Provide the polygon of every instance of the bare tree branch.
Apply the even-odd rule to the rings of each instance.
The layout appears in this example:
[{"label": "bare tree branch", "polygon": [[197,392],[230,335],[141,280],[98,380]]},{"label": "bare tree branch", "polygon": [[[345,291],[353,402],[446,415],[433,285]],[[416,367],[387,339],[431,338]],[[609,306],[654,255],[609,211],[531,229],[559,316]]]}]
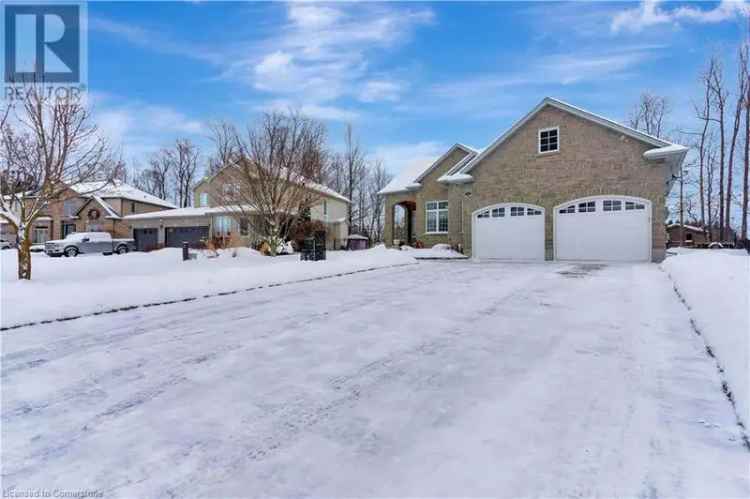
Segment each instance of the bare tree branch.
[{"label": "bare tree branch", "polygon": [[33,223],[51,203],[62,201],[72,196],[71,186],[76,188],[75,196],[90,194],[105,187],[117,174],[119,167],[106,140],[101,136],[88,111],[81,102],[70,96],[60,98],[44,93],[43,84],[30,83],[25,86],[24,99],[4,113],[0,128],[0,189],[0,216],[14,228],[20,241],[18,255],[18,279],[31,279],[30,236]]}]

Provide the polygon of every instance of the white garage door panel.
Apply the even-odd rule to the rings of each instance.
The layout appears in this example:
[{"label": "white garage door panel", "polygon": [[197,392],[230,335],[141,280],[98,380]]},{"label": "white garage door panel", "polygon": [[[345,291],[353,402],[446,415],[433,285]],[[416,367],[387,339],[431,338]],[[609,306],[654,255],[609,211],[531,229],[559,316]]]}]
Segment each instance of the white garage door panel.
[{"label": "white garage door panel", "polygon": [[473,255],[481,259],[538,260],[544,260],[544,210],[540,207],[524,204],[508,203],[491,206],[475,212],[473,218],[474,248]]},{"label": "white garage door panel", "polygon": [[[628,261],[649,261],[651,250],[651,204],[645,199],[617,196],[578,199],[555,208],[555,254],[557,260]],[[606,201],[608,210],[604,210]]]}]

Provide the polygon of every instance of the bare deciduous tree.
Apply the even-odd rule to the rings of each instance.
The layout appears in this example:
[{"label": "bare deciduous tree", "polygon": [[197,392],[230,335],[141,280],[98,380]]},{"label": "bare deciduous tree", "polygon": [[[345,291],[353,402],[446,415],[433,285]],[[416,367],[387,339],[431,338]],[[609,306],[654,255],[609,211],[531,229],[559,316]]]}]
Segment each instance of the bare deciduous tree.
[{"label": "bare deciduous tree", "polygon": [[4,113],[0,131],[0,167],[2,171],[3,189],[0,198],[0,215],[16,232],[19,240],[18,257],[18,279],[31,279],[31,230],[35,221],[51,203],[60,202],[71,196],[70,187],[85,184],[91,187],[91,192],[83,192],[79,189],[76,195],[89,194],[104,187],[119,175],[121,164],[114,160],[108,143],[99,133],[88,111],[81,103],[70,96],[63,98],[51,96],[45,92],[41,84],[31,83],[25,88],[24,98]]},{"label": "bare deciduous tree", "polygon": [[153,154],[149,160],[149,169],[154,190],[153,194],[162,199],[167,199],[170,190],[171,170],[172,163],[169,150],[164,148]]},{"label": "bare deciduous tree", "polygon": [[741,209],[741,236],[743,241],[747,244],[748,232],[748,201],[750,178],[750,72],[748,68],[747,48],[745,54],[746,58],[743,67],[743,74],[746,81],[746,89],[744,103],[745,124],[744,137],[744,155],[743,178]]},{"label": "bare deciduous tree", "polygon": [[706,181],[707,151],[710,140],[711,106],[710,99],[710,90],[705,75],[700,78],[703,85],[703,99],[702,106],[695,106],[696,117],[703,122],[703,126],[699,136],[698,142],[699,180],[698,190],[700,209],[700,222],[703,227],[706,222]]},{"label": "bare deciduous tree", "polygon": [[384,224],[385,220],[384,205],[384,201],[379,193],[392,179],[392,175],[387,172],[383,166],[381,161],[377,160],[370,168],[367,181],[367,189],[369,205],[368,208],[368,220],[367,229],[370,239],[375,242],[382,241],[384,234]]},{"label": "bare deciduous tree", "polygon": [[208,126],[211,131],[211,138],[214,143],[215,149],[215,153],[208,160],[208,168],[205,175],[213,176],[226,166],[232,164],[236,163],[236,159],[237,153],[235,141],[236,133],[235,127],[227,122],[220,121],[212,123]]},{"label": "bare deciduous tree", "polygon": [[[228,215],[247,222],[256,234],[269,243],[271,253],[275,254],[278,247],[286,240],[292,224],[320,200],[320,194],[310,176],[322,176],[326,133],[323,125],[296,112],[264,114],[257,125],[249,127],[245,134],[241,135],[232,128],[229,137],[236,152],[231,164],[220,173],[226,176],[223,182],[215,183],[223,187],[211,194],[226,210]],[[225,140],[220,137],[214,137],[215,141]]]},{"label": "bare deciduous tree", "polygon": [[710,60],[706,81],[711,94],[711,102],[715,112],[711,119],[717,124],[719,133],[719,178],[718,182],[719,204],[718,224],[719,228],[719,237],[722,241],[725,237],[725,219],[724,212],[725,194],[725,154],[726,150],[725,129],[725,112],[728,93],[724,85],[722,65],[716,56]]},{"label": "bare deciduous tree", "polygon": [[198,165],[199,149],[187,139],[178,139],[175,143],[174,148],[167,151],[169,160],[171,164],[170,168],[173,180],[175,191],[175,199],[179,207],[186,207],[190,206],[192,197],[192,190],[195,180]]},{"label": "bare deciduous tree", "polygon": [[365,157],[358,140],[354,137],[353,130],[351,125],[347,125],[345,135],[345,150],[342,156],[342,162],[345,178],[345,188],[344,195],[352,201],[349,205],[348,212],[348,224],[350,233],[354,224],[358,208],[360,203],[355,203],[355,197],[361,189],[361,183],[362,173],[365,167]]},{"label": "bare deciduous tree", "polygon": [[657,137],[662,137],[665,132],[666,121],[671,110],[671,107],[666,97],[656,95],[648,92],[645,92],[640,95],[639,101],[631,113],[628,121],[631,127]]},{"label": "bare deciduous tree", "polygon": [[746,72],[748,61],[748,48],[747,44],[743,44],[739,50],[738,87],[736,98],[735,111],[733,117],[728,160],[727,169],[727,193],[725,203],[725,219],[724,226],[727,228],[731,227],[731,209],[733,197],[733,180],[734,162],[736,147],[742,119],[742,113],[748,88],[747,70]]}]

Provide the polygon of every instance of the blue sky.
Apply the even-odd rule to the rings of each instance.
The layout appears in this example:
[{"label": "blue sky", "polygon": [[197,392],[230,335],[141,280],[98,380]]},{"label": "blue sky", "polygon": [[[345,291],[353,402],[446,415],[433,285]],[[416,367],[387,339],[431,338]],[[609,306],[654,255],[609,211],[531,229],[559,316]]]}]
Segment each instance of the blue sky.
[{"label": "blue sky", "polygon": [[332,147],[341,147],[344,123],[351,123],[367,151],[395,173],[411,162],[437,156],[456,141],[483,148],[548,94],[614,119],[623,120],[644,89],[671,97],[674,123],[682,128],[693,126],[691,103],[699,91],[697,76],[710,54],[717,53],[726,59],[727,81],[734,82],[734,54],[746,28],[745,4],[736,2],[644,3],[328,3],[94,2],[89,4],[89,87],[94,110],[103,130],[123,149],[124,158],[144,163],[149,153],[179,137],[190,137],[209,152],[208,122],[221,119],[243,126],[265,110],[295,107],[327,124]]}]

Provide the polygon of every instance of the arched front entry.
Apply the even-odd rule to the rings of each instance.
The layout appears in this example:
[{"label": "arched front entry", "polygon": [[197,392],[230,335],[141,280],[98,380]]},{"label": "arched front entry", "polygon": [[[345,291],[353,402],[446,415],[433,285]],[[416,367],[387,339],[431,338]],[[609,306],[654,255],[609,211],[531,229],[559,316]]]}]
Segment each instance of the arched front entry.
[{"label": "arched front entry", "polygon": [[652,209],[651,202],[645,199],[630,196],[604,195],[575,199],[554,207],[554,238],[555,260],[624,261],[650,261],[652,242]]},{"label": "arched front entry", "polygon": [[472,213],[472,253],[475,258],[484,259],[530,260],[544,260],[545,255],[544,240],[544,208],[526,203],[500,203],[482,208]]},{"label": "arched front entry", "polygon": [[415,231],[416,203],[411,201],[404,201],[393,205],[392,222],[393,231],[392,238],[392,244],[396,246],[404,244],[411,245],[415,242]]}]

